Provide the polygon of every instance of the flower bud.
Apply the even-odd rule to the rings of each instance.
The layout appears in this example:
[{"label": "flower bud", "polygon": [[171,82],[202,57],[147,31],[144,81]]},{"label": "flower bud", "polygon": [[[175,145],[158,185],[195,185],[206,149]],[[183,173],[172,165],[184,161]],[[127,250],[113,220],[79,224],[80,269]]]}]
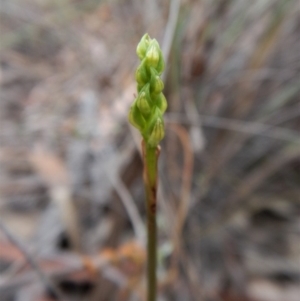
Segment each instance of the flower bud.
[{"label": "flower bud", "polygon": [[156,67],[156,71],[158,72],[158,75],[162,75],[160,74],[164,71],[165,67],[165,64],[162,53],[161,53],[159,62],[158,63]]},{"label": "flower bud", "polygon": [[138,96],[136,103],[141,113],[146,116],[150,114],[151,110],[150,104],[151,100],[149,92],[149,84],[146,84],[141,91]]},{"label": "flower bud", "polygon": [[155,68],[158,64],[160,60],[161,53],[158,42],[154,39],[150,42],[150,43],[149,47],[146,53],[146,58],[148,66],[151,66]]},{"label": "flower bud", "polygon": [[167,106],[167,102],[165,97],[163,93],[161,93],[155,97],[153,101],[158,108],[159,108],[161,113],[164,114],[165,110],[166,112]]},{"label": "flower bud", "polygon": [[164,83],[163,82],[158,75],[157,71],[153,68],[150,69],[151,74],[150,85],[151,89],[151,93],[158,94],[162,91],[164,87]]},{"label": "flower bud", "polygon": [[157,119],[152,130],[148,140],[148,144],[153,147],[156,147],[163,138],[164,136],[164,126],[162,118],[160,117],[161,118],[157,118]]},{"label": "flower bud", "polygon": [[148,47],[149,47],[150,39],[149,35],[146,33],[142,38],[137,47],[136,52],[141,61],[142,60],[143,60],[146,54]]},{"label": "flower bud", "polygon": [[147,70],[145,65],[146,61],[144,59],[141,64],[138,67],[136,71],[135,76],[136,80],[139,85],[139,86],[143,86],[147,83],[148,79]]},{"label": "flower bud", "polygon": [[130,110],[128,117],[130,123],[135,127],[141,131],[143,130],[146,124],[146,122],[136,105],[136,103],[134,102],[131,107]]},{"label": "flower bud", "polygon": [[138,99],[137,100],[137,105],[139,109],[143,115],[148,115],[150,113],[151,109],[148,102],[146,98],[145,92],[142,92]]}]

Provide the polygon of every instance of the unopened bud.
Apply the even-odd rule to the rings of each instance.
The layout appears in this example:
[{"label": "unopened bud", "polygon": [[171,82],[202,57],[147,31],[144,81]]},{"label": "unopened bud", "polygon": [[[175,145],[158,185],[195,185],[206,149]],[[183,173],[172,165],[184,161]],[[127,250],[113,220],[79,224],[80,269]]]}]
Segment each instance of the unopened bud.
[{"label": "unopened bud", "polygon": [[144,86],[147,82],[148,78],[147,71],[145,65],[146,61],[144,59],[137,69],[135,75],[136,80],[140,87]]},{"label": "unopened bud", "polygon": [[157,67],[158,64],[160,59],[161,53],[158,42],[154,39],[150,42],[150,43],[149,47],[146,53],[146,58],[148,65],[154,67],[154,68]]},{"label": "unopened bud", "polygon": [[142,131],[145,126],[146,123],[145,120],[141,114],[139,110],[136,105],[136,103],[133,103],[130,109],[130,111],[128,117],[129,121],[133,126],[137,128],[141,131]]},{"label": "unopened bud", "polygon": [[160,74],[164,71],[165,67],[165,63],[162,55],[161,53],[160,59],[156,67],[156,71],[158,72],[158,75],[162,75]]},{"label": "unopened bud", "polygon": [[148,140],[148,144],[153,147],[156,147],[163,138],[164,136],[164,126],[162,118],[158,118],[155,123],[149,138]]},{"label": "unopened bud", "polygon": [[154,101],[155,105],[159,108],[163,115],[167,108],[167,102],[165,97],[163,93],[160,93],[159,95],[155,97]]},{"label": "unopened bud", "polygon": [[146,93],[145,91],[142,91],[139,95],[137,99],[137,105],[139,109],[143,115],[149,115],[150,111],[151,111],[151,107],[150,106],[147,98]]},{"label": "unopened bud", "polygon": [[143,60],[146,54],[147,50],[149,46],[150,40],[150,38],[148,34],[145,34],[142,38],[137,47],[136,52],[141,61],[142,60]]},{"label": "unopened bud", "polygon": [[164,86],[164,84],[160,77],[158,75],[157,71],[153,68],[151,68],[151,78],[150,82],[151,88],[151,93],[158,94],[163,90]]}]

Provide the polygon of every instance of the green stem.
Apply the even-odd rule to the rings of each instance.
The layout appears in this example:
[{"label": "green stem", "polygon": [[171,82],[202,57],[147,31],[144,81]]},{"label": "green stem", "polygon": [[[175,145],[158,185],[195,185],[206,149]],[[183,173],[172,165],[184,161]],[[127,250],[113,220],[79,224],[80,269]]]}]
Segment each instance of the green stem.
[{"label": "green stem", "polygon": [[142,144],[143,153],[144,169],[144,179],[146,195],[147,219],[147,239],[148,237],[147,247],[147,301],[156,301],[156,274],[157,252],[157,237],[156,214],[156,203],[157,181],[157,164],[159,153],[160,148],[158,147],[155,148],[147,146],[143,139]]}]

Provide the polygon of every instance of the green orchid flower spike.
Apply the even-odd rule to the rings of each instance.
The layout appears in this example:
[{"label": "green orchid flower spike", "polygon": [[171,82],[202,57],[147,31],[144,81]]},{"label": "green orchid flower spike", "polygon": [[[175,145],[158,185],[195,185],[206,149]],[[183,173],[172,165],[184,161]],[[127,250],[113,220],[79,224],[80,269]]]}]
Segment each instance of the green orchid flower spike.
[{"label": "green orchid flower spike", "polygon": [[140,60],[140,64],[137,69],[135,76],[137,83],[137,87],[138,95],[131,106],[129,114],[129,120],[131,124],[139,130],[142,136],[142,155],[144,166],[144,170],[143,177],[145,186],[147,217],[147,301],[156,301],[157,282],[156,277],[157,253],[157,226],[156,219],[157,197],[158,169],[157,167],[160,150],[159,142],[163,139],[165,133],[163,115],[167,108],[166,98],[162,92],[164,85],[160,77],[164,69],[165,64],[161,50],[158,43],[155,39],[151,39],[147,33],[142,38],[137,47],[137,54]]},{"label": "green orchid flower spike", "polygon": [[165,65],[162,52],[156,39],[151,39],[149,35],[145,34],[139,43],[136,52],[141,62],[136,71],[135,77],[137,82],[137,87],[138,95],[130,108],[129,117],[130,123],[139,130],[147,146],[155,148],[164,137],[164,126],[163,115],[167,108],[167,100],[162,92],[164,85],[160,77],[164,69]]}]

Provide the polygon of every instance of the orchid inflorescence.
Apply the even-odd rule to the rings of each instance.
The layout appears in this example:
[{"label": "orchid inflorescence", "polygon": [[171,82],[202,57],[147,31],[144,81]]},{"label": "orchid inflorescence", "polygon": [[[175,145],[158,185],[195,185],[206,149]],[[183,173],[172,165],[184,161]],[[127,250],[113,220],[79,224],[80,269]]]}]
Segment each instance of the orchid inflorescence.
[{"label": "orchid inflorescence", "polygon": [[131,124],[139,130],[146,144],[151,147],[155,148],[164,137],[164,127],[163,114],[166,110],[167,106],[166,98],[162,92],[164,85],[160,77],[164,69],[165,65],[162,52],[156,39],[151,39],[149,35],[145,34],[139,43],[136,52],[141,62],[136,71],[135,77],[137,82],[137,87],[138,95],[131,106],[129,114],[129,120]]}]

